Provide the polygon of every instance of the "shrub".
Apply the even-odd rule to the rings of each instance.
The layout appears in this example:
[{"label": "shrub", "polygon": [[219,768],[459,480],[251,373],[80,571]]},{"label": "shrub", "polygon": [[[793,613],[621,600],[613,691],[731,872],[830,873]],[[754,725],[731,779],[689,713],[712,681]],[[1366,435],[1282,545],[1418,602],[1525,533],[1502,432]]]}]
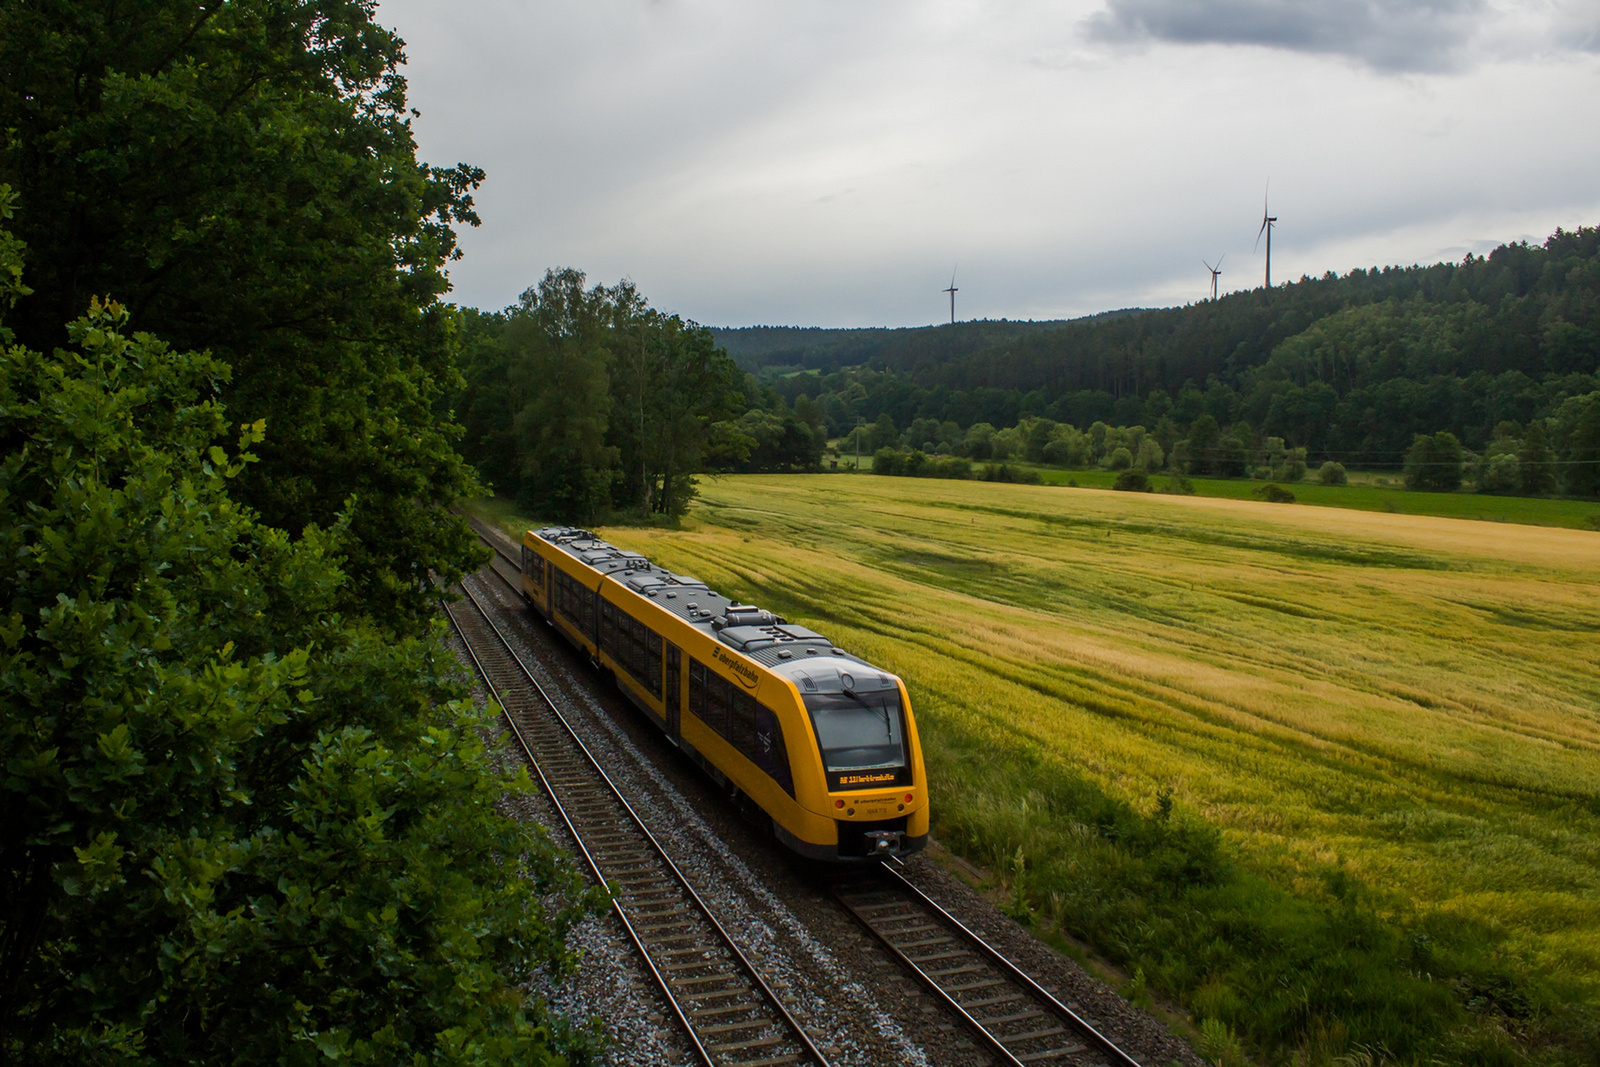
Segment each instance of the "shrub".
[{"label": "shrub", "polygon": [[1134,469],[1124,469],[1117,475],[1112,489],[1126,491],[1149,492],[1151,489],[1148,476],[1145,471]]},{"label": "shrub", "polygon": [[1345,468],[1337,462],[1328,461],[1323,464],[1318,473],[1318,480],[1322,485],[1341,486],[1348,484],[1348,478]]},{"label": "shrub", "polygon": [[884,475],[897,475],[903,473],[904,467],[902,454],[893,448],[885,446],[878,449],[873,453],[872,473]]},{"label": "shrub", "polygon": [[1292,491],[1283,488],[1274,483],[1269,483],[1253,491],[1253,495],[1262,500],[1275,503],[1290,503],[1295,502],[1295,496]]},{"label": "shrub", "polygon": [[1039,484],[1042,480],[1038,472],[1015,467],[1005,463],[991,463],[985,465],[982,475],[984,481],[1024,484]]},{"label": "shrub", "polygon": [[1175,474],[1168,478],[1166,484],[1160,490],[1164,493],[1179,495],[1195,495],[1195,489],[1190,479],[1181,474]]},{"label": "shrub", "polygon": [[1111,454],[1108,461],[1109,469],[1115,471],[1125,471],[1133,466],[1133,455],[1127,448],[1118,446]]}]

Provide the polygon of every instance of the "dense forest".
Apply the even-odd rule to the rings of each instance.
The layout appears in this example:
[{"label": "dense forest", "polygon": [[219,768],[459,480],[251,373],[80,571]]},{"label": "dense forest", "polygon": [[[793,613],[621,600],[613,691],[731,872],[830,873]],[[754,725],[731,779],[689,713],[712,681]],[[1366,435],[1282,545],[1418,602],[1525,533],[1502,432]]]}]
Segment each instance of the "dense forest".
[{"label": "dense forest", "polygon": [[680,515],[692,498],[695,471],[799,471],[820,469],[831,440],[838,454],[879,455],[879,469],[965,477],[979,464],[1019,460],[1065,466],[1295,480],[1309,469],[1337,479],[1350,469],[1403,470],[1414,488],[1600,495],[1600,230],[1555,233],[1540,247],[1512,243],[1456,264],[1351,272],[1164,310],[1128,309],[1068,322],[981,321],[906,330],[767,327],[711,330],[653,311],[627,283],[584,291],[582,273],[555,270],[505,312],[468,315],[464,389],[454,401],[467,432],[461,449],[487,480],[533,513],[586,523],[602,515]]},{"label": "dense forest", "polygon": [[0,532],[5,545],[0,613],[0,797],[0,1061],[16,1064],[312,1063],[572,1063],[591,1041],[549,1013],[531,989],[571,965],[564,934],[596,901],[548,842],[498,808],[527,782],[496,771],[438,612],[444,588],[484,556],[453,504],[480,488],[458,451],[448,403],[459,387],[460,313],[442,301],[457,225],[473,223],[474,167],[433,168],[415,159],[399,39],[375,23],[373,3],[335,0],[158,0],[129,7],[67,1],[0,5]]},{"label": "dense forest", "polygon": [[[761,391],[797,411],[817,411],[830,438],[850,434],[861,422],[873,425],[871,444],[986,458],[983,442],[999,428],[1024,427],[1038,460],[1051,433],[1068,441],[1100,424],[1149,434],[1169,456],[1204,416],[1219,429],[1219,442],[1242,453],[1241,467],[1262,464],[1273,440],[1305,451],[1313,465],[1333,461],[1350,468],[1400,469],[1420,437],[1448,433],[1476,456],[1512,454],[1531,433],[1534,456],[1559,478],[1535,477],[1532,485],[1588,495],[1600,488],[1594,468],[1594,416],[1600,384],[1600,230],[1554,233],[1542,246],[1509,244],[1457,264],[1365,270],[1240,293],[1180,308],[1124,312],[1061,324],[971,323],[904,331],[832,331],[784,348],[784,333],[770,328],[717,333],[761,381]],[[1516,491],[1504,460],[1488,487]],[[829,361],[834,354],[860,357],[855,366]]]}]

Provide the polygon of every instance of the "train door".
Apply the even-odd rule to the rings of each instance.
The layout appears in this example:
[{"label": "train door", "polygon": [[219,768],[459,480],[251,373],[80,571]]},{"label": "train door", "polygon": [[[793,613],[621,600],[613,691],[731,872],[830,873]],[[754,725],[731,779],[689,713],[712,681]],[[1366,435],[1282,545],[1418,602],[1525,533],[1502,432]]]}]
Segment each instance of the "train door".
[{"label": "train door", "polygon": [[663,700],[666,716],[667,730],[669,737],[676,739],[680,732],[680,714],[682,701],[681,686],[681,652],[677,646],[667,642],[666,647],[666,670],[664,696]]},{"label": "train door", "polygon": [[545,593],[543,606],[546,620],[550,622],[553,618],[554,604],[554,591],[552,583],[554,578],[554,571],[553,566],[549,559],[541,557],[544,571],[544,589]]}]

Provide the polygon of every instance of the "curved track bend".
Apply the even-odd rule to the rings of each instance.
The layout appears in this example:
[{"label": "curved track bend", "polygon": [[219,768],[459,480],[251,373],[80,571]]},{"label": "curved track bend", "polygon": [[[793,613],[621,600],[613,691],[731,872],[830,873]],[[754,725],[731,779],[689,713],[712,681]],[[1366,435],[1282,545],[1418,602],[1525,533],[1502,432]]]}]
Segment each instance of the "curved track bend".
[{"label": "curved track bend", "polygon": [[595,877],[611,888],[614,911],[662,991],[701,1062],[709,1067],[829,1066],[827,1060],[762,975],[736,945],[586,747],[467,583],[462,585],[466,600],[449,605],[448,615],[487,688],[503,708],[507,724]]},{"label": "curved track bend", "polygon": [[[1141,1067],[1137,1061],[898,872],[902,862],[882,864],[882,877],[835,883],[829,888],[837,901],[956,1017],[980,1039],[989,1052],[1005,1067],[1030,1067],[1037,1064],[1118,1067]],[[484,539],[511,572],[520,573],[520,562],[491,540]],[[515,589],[517,583],[497,567],[490,569]]]}]

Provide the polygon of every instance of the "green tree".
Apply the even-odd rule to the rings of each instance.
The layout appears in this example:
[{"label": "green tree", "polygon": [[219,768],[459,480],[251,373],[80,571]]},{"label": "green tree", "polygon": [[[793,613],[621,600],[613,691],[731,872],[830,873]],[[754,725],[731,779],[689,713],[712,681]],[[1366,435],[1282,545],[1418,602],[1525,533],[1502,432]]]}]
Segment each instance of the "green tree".
[{"label": "green tree", "polygon": [[[743,374],[714,342],[708,329],[650,309],[626,281],[613,290],[617,308],[612,340],[617,366],[611,377],[612,418],[610,438],[617,448],[619,475],[611,493],[614,506],[677,517],[682,514],[694,496],[693,475],[704,468],[712,424],[736,413],[743,401]],[[795,416],[809,431],[808,438],[824,439],[820,408],[807,401],[810,418],[802,418],[798,401]]]},{"label": "green tree", "polygon": [[510,354],[510,396],[523,399],[512,424],[521,464],[518,497],[530,513],[566,522],[591,523],[609,507],[611,486],[617,475],[618,448],[607,443],[611,407],[610,374],[612,355],[608,343],[616,312],[613,294],[600,285],[586,291],[584,274],[571,268],[548,271],[538,286],[526,289],[506,329],[506,344]]},{"label": "green tree", "polygon": [[889,413],[885,412],[879,415],[873,427],[870,440],[875,452],[878,448],[899,448],[899,434],[896,429],[894,420]]},{"label": "green tree", "polygon": [[1522,440],[1518,458],[1521,492],[1532,495],[1545,495],[1555,492],[1557,482],[1554,464],[1544,420],[1536,419],[1530,422]]},{"label": "green tree", "polygon": [[244,426],[235,451],[222,447],[227,424],[217,393],[228,367],[208,355],[174,352],[148,335],[125,336],[126,311],[98,301],[69,331],[71,349],[46,356],[18,345],[0,355],[0,538],[4,539],[0,648],[0,749],[6,756],[0,841],[0,1058],[14,1064],[312,1062],[553,1063],[575,1040],[521,988],[541,972],[558,975],[570,964],[562,938],[589,903],[576,875],[543,839],[497,811],[503,796],[530,786],[490,772],[475,716],[438,628],[412,639],[339,612],[351,581],[333,558],[343,532],[309,527],[294,542],[230,498],[264,432],[260,422]]},{"label": "green tree", "polygon": [[349,580],[340,587],[348,608],[419,633],[437,609],[433,575],[447,581],[479,561],[475,540],[450,505],[476,486],[452,445],[457,433],[443,402],[456,387],[456,315],[438,299],[448,288],[444,268],[456,251],[453,225],[475,222],[470,192],[483,175],[471,166],[437,169],[417,162],[405,94],[402,41],[374,22],[375,5],[365,0],[152,0],[128,11],[75,0],[0,5],[0,178],[18,191],[17,233],[32,249],[29,295],[9,319],[18,341],[44,352],[66,342],[64,328],[96,294],[116,294],[137,324],[180,348],[209,350],[232,368],[219,387],[230,411],[242,421],[266,420],[270,432],[232,490],[270,525],[297,532],[310,522],[339,532]]},{"label": "green tree", "polygon": [[1206,474],[1214,471],[1218,462],[1221,433],[1216,419],[1209,414],[1202,414],[1192,422],[1187,439],[1188,472],[1194,474]]},{"label": "green tree", "polygon": [[1558,429],[1563,489],[1569,494],[1583,496],[1600,496],[1600,390],[1586,395],[1566,399],[1558,410],[1555,419]]},{"label": "green tree", "polygon": [[1404,474],[1406,488],[1416,490],[1453,491],[1459,488],[1462,481],[1464,453],[1459,441],[1452,433],[1441,431],[1432,435],[1418,434],[1406,456]]}]

